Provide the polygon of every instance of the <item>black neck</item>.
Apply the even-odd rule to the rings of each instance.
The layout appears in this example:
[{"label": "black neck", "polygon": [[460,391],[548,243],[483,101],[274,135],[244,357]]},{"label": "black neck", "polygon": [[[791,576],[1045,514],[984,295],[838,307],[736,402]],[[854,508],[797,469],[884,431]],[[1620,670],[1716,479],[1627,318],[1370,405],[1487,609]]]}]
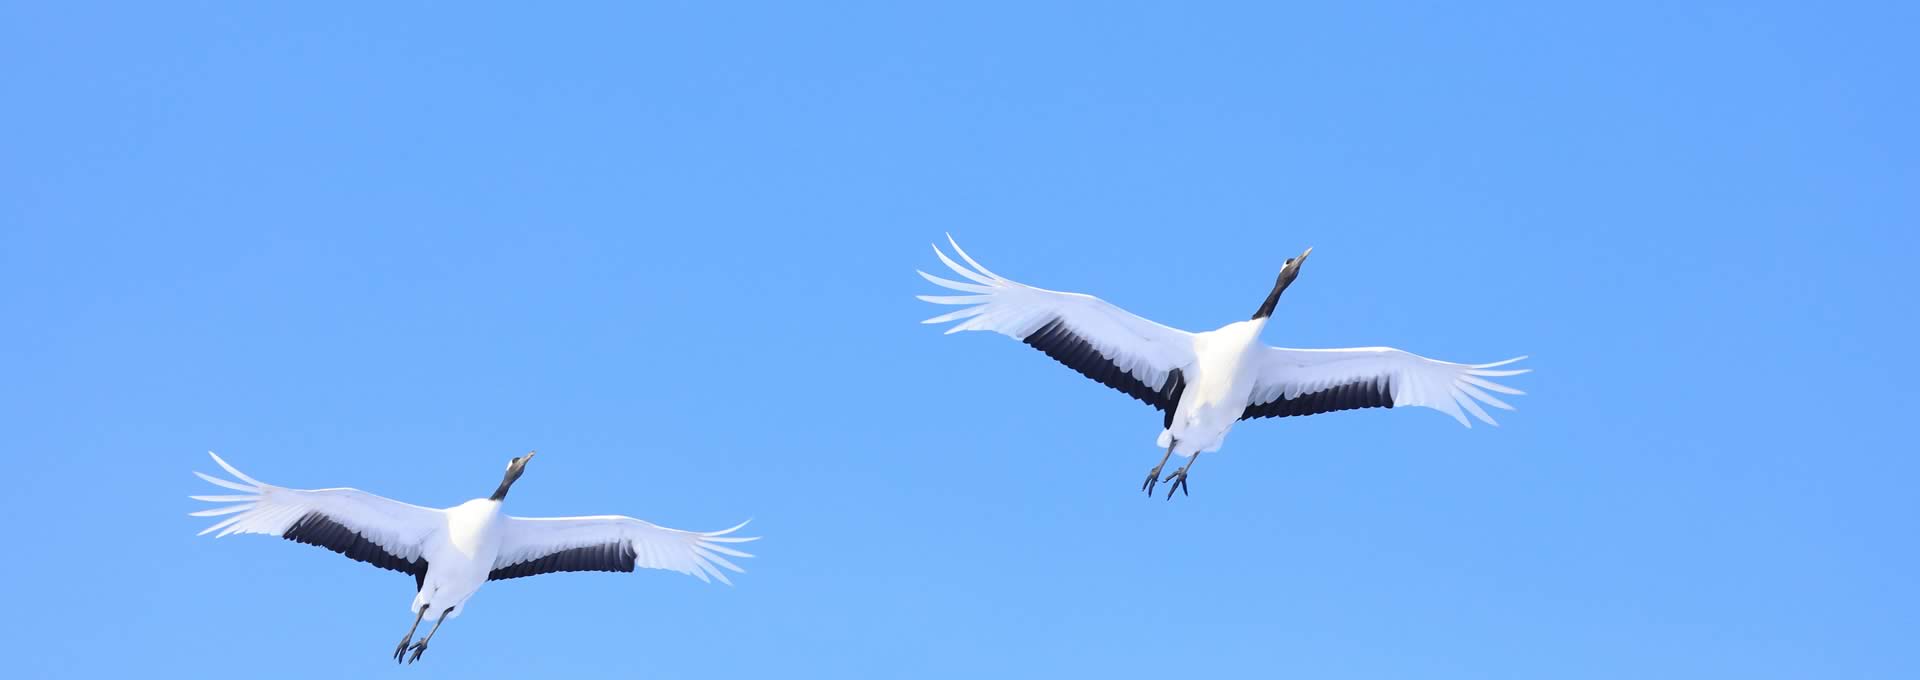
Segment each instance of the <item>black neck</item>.
[{"label": "black neck", "polygon": [[1294,283],[1294,278],[1283,272],[1280,279],[1273,282],[1273,292],[1267,293],[1267,302],[1261,302],[1259,310],[1254,312],[1254,319],[1264,319],[1273,315],[1273,305],[1281,304],[1281,294],[1286,291],[1286,284]]},{"label": "black neck", "polygon": [[498,487],[489,498],[489,500],[500,501],[505,498],[511,486],[519,475],[509,473],[502,481]]},{"label": "black neck", "polygon": [[1267,318],[1271,316],[1282,294],[1297,277],[1302,258],[1289,258],[1285,263],[1275,282],[1274,286],[1260,307],[1251,318],[1255,320]]},{"label": "black neck", "polygon": [[1287,285],[1284,281],[1282,282],[1276,282],[1275,286],[1269,294],[1256,312],[1251,318],[1256,320],[1270,317],[1273,312],[1282,293]]}]

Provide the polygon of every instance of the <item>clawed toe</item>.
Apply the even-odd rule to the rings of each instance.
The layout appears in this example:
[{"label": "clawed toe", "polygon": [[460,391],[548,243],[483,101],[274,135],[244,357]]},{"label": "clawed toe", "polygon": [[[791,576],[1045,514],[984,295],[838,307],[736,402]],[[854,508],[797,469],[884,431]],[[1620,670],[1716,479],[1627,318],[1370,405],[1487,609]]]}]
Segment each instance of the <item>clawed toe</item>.
[{"label": "clawed toe", "polygon": [[427,647],[425,640],[414,644],[412,647],[413,653],[407,663],[411,663],[419,660]]},{"label": "clawed toe", "polygon": [[1143,483],[1142,488],[1149,497],[1154,494],[1155,488],[1159,482],[1159,474],[1162,468],[1157,466],[1150,471]]},{"label": "clawed toe", "polygon": [[1171,482],[1166,499],[1169,501],[1176,490],[1180,492],[1183,496],[1189,495],[1187,481],[1188,477],[1185,468],[1183,468],[1168,475],[1162,482]]},{"label": "clawed toe", "polygon": [[1151,470],[1142,486],[1149,498],[1154,494],[1158,483],[1171,482],[1166,499],[1170,500],[1176,489],[1184,495],[1188,495],[1187,474],[1193,463],[1198,458],[1198,452],[1191,454],[1185,465],[1161,478],[1159,476],[1166,462],[1170,459],[1174,452],[1174,444],[1170,443],[1167,450],[1160,463]]}]

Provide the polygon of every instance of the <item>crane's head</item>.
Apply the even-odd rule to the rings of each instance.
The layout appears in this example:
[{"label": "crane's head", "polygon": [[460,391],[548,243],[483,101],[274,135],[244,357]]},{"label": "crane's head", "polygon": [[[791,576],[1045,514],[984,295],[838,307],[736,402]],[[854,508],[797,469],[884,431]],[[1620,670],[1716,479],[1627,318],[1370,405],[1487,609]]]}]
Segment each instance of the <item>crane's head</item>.
[{"label": "crane's head", "polygon": [[510,460],[501,483],[490,499],[496,501],[503,500],[512,485],[523,474],[526,463],[532,459],[536,452],[531,451],[527,454]]},{"label": "crane's head", "polygon": [[1284,291],[1296,278],[1300,268],[1312,250],[1311,246],[1297,257],[1289,258],[1284,264],[1270,293],[1261,306],[1251,318],[1255,319],[1263,319],[1271,316],[1279,298]]}]

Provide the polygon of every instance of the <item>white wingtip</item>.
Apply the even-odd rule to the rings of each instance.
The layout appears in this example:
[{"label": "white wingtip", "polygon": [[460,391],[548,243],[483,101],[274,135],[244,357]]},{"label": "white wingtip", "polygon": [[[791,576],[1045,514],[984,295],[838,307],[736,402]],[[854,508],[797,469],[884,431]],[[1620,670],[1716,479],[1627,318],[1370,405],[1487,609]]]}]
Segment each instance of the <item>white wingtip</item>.
[{"label": "white wingtip", "polygon": [[950,305],[980,305],[993,300],[991,295],[915,295],[916,299],[933,304]]},{"label": "white wingtip", "polygon": [[749,519],[723,530],[699,533],[700,541],[691,548],[697,557],[693,562],[696,568],[692,573],[704,581],[710,576],[729,586],[733,585],[722,569],[745,574],[745,569],[723,557],[752,558],[752,554],[731,548],[724,544],[736,544],[754,541],[761,537],[742,537],[729,535],[748,525],[753,520]]},{"label": "white wingtip", "polygon": [[916,269],[916,273],[931,283],[941,287],[964,292],[984,294],[993,292],[993,288],[987,285],[977,285],[958,282],[932,275]]},{"label": "white wingtip", "polygon": [[978,316],[984,314],[987,310],[982,306],[965,308],[943,314],[921,321],[920,324],[937,324]]},{"label": "white wingtip", "polygon": [[237,479],[255,486],[265,486],[260,482],[252,478],[241,472],[218,456],[215,452],[209,451],[208,453],[216,463]]},{"label": "white wingtip", "polygon": [[210,450],[209,456],[222,468],[245,483],[220,478],[194,470],[194,475],[207,482],[226,489],[242,492],[242,495],[190,495],[189,499],[206,502],[234,504],[187,513],[193,517],[219,517],[231,514],[196,534],[202,536],[218,531],[217,538],[234,532],[242,520],[254,516],[248,512],[256,509],[262,497],[265,485],[237,470]]},{"label": "white wingtip", "polygon": [[987,269],[972,258],[956,242],[949,232],[947,236],[950,244],[958,255],[966,262],[981,274],[996,281],[1004,280],[1000,276]]},{"label": "white wingtip", "polygon": [[737,543],[744,543],[758,540],[762,537],[755,536],[749,537],[729,536],[734,532],[748,525],[752,520],[751,518],[732,527],[722,530],[702,533],[703,539],[712,542]]},{"label": "white wingtip", "polygon": [[254,503],[244,503],[246,504],[235,505],[198,511],[189,513],[189,516],[198,517],[209,517],[218,516],[246,511],[254,507]]},{"label": "white wingtip", "polygon": [[216,531],[221,532],[215,536],[218,538],[223,537],[230,534],[240,521],[251,516],[247,514],[236,514],[220,521],[204,529],[195,536],[203,536]]},{"label": "white wingtip", "polygon": [[1452,387],[1483,403],[1505,410],[1514,411],[1514,407],[1502,400],[1480,389],[1463,378]]},{"label": "white wingtip", "polygon": [[193,471],[193,474],[205,481],[221,487],[237,491],[253,493],[258,493],[259,490],[257,486],[248,486],[235,482],[219,478],[197,471]]},{"label": "white wingtip", "polygon": [[1505,377],[1530,373],[1532,369],[1528,368],[1493,370],[1497,367],[1504,366],[1527,359],[1527,355],[1523,355],[1501,361],[1483,364],[1470,365],[1466,371],[1469,375],[1488,377]]},{"label": "white wingtip", "polygon": [[1471,385],[1493,391],[1511,395],[1524,395],[1527,394],[1523,391],[1493,382],[1474,375],[1470,373],[1459,376],[1460,380]]},{"label": "white wingtip", "polygon": [[1474,375],[1494,377],[1501,377],[1524,374],[1531,372],[1532,368],[1525,368],[1501,370],[1490,370],[1498,367],[1507,365],[1527,359],[1527,354],[1501,361],[1468,366],[1469,372]]},{"label": "white wingtip", "polygon": [[1496,370],[1475,369],[1469,372],[1473,375],[1489,377],[1507,377],[1529,373],[1532,369]]},{"label": "white wingtip", "polygon": [[1461,406],[1480,421],[1498,427],[1497,423],[1481,407],[1477,401],[1460,389],[1458,385],[1450,387],[1450,396]]}]

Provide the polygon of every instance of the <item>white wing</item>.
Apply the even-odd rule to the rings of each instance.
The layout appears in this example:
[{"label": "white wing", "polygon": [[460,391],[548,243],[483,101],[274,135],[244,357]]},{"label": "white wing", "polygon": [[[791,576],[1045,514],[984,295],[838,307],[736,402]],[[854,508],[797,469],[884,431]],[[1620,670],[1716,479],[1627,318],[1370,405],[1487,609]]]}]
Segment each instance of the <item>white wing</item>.
[{"label": "white wing", "polygon": [[1523,392],[1486,379],[1524,374],[1531,369],[1495,370],[1500,366],[1520,361],[1524,356],[1493,363],[1471,365],[1432,360],[1397,349],[1383,347],[1311,350],[1265,347],[1257,356],[1257,377],[1244,418],[1293,416],[1368,407],[1424,406],[1446,413],[1470,428],[1465,412],[1490,425],[1498,425],[1479,404],[1483,403],[1511,411],[1513,407],[1488,392],[1522,396]]},{"label": "white wing", "polygon": [[1181,370],[1195,362],[1194,334],[1147,320],[1097,298],[1082,294],[1052,291],[1029,286],[995,275],[968,256],[949,235],[951,247],[970,267],[959,265],[936,246],[934,250],[942,262],[971,284],[917,272],[933,284],[970,295],[919,295],[917,299],[936,304],[965,306],[961,309],[925,320],[929,324],[963,320],[945,332],[991,330],[1024,342],[1084,375],[1171,414],[1185,382]]},{"label": "white wing", "polygon": [[231,515],[200,532],[200,536],[217,531],[216,538],[238,533],[267,534],[322,547],[372,565],[421,577],[428,566],[421,553],[426,538],[446,525],[442,511],[408,504],[350,488],[307,490],[290,489],[262,483],[241,472],[210,451],[213,460],[239,482],[194,472],[205,481],[241,493],[237,495],[198,495],[191,499],[232,505],[189,513],[197,518]]},{"label": "white wing", "polygon": [[565,571],[607,571],[630,572],[637,567],[669,570],[688,574],[710,583],[710,577],[732,584],[720,567],[740,574],[745,571],[722,556],[746,558],[752,555],[726,546],[759,539],[729,535],[746,524],[715,532],[691,532],[661,527],[629,516],[605,516],[542,518],[507,517],[502,526],[502,545],[489,577],[491,581]]}]

